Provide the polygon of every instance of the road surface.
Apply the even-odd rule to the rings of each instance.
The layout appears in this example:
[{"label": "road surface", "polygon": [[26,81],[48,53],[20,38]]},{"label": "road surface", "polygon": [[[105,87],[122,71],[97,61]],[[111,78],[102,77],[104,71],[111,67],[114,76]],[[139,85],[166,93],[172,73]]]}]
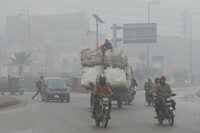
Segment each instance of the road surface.
[{"label": "road surface", "polygon": [[162,133],[200,133],[200,98],[195,94],[200,88],[184,88],[182,89],[178,88],[172,90],[177,93],[176,102],[177,104],[175,112],[175,123],[173,127],[168,125],[166,120],[163,125],[159,125],[157,121],[153,118],[155,115],[154,108],[147,105],[147,104],[144,100],[144,91],[137,91],[136,97],[134,101],[131,105],[124,105],[122,109],[118,109],[115,100],[113,103],[113,107],[111,111],[111,115],[112,119],[110,120],[106,129],[102,127],[96,127],[94,121],[90,116],[89,94],[83,93],[71,93],[71,103],[61,102],[41,102],[40,97],[41,96],[37,96],[33,102],[31,98],[33,93],[28,92],[21,96],[14,96],[19,99],[26,100],[28,103],[24,106],[9,110],[1,111],[0,114],[0,133],[103,133]]}]

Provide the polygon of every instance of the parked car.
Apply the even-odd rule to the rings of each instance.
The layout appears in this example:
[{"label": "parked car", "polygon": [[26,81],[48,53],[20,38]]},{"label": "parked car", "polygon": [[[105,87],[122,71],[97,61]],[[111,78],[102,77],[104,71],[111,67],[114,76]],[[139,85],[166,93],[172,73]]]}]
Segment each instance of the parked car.
[{"label": "parked car", "polygon": [[64,78],[56,77],[47,77],[46,79],[45,77],[45,82],[42,88],[42,94],[41,98],[43,102],[44,101],[48,102],[50,100],[61,100],[63,103],[66,99],[66,102],[70,102],[70,91],[71,89],[67,84]]}]

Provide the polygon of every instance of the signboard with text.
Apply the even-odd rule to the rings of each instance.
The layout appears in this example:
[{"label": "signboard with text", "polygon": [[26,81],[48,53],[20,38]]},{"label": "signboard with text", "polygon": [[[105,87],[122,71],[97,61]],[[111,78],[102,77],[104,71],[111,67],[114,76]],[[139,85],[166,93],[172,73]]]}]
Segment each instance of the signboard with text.
[{"label": "signboard with text", "polygon": [[155,23],[132,23],[128,24],[124,24],[123,27],[123,43],[126,44],[130,44],[147,43],[157,43],[157,24]]}]

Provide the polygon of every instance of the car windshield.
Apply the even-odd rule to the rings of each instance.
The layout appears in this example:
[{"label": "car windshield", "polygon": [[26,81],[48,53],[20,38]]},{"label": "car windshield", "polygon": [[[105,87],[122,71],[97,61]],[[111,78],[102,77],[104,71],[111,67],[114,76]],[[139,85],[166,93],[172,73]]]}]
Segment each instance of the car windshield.
[{"label": "car windshield", "polygon": [[67,85],[65,81],[66,80],[60,79],[49,79],[47,83],[48,86],[51,87],[66,87]]}]

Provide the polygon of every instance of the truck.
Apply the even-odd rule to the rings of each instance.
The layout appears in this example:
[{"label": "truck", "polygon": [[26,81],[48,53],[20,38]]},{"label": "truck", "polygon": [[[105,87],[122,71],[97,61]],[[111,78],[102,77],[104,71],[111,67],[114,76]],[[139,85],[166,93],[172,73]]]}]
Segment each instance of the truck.
[{"label": "truck", "polygon": [[[122,108],[123,102],[128,105],[133,101],[134,97],[134,96],[131,95],[131,91],[134,91],[132,87],[133,77],[133,72],[132,68],[128,63],[128,59],[123,50],[118,49],[114,49],[108,50],[103,55],[101,49],[85,49],[81,51],[81,61],[83,68],[82,73],[81,86],[85,88],[92,91],[96,82],[98,82],[98,76],[103,73],[107,78],[107,82],[108,82],[113,92],[113,96],[112,100],[117,102],[118,108]],[[92,107],[93,104],[93,98],[94,100],[93,92],[91,92],[90,99],[90,103]]]}]

